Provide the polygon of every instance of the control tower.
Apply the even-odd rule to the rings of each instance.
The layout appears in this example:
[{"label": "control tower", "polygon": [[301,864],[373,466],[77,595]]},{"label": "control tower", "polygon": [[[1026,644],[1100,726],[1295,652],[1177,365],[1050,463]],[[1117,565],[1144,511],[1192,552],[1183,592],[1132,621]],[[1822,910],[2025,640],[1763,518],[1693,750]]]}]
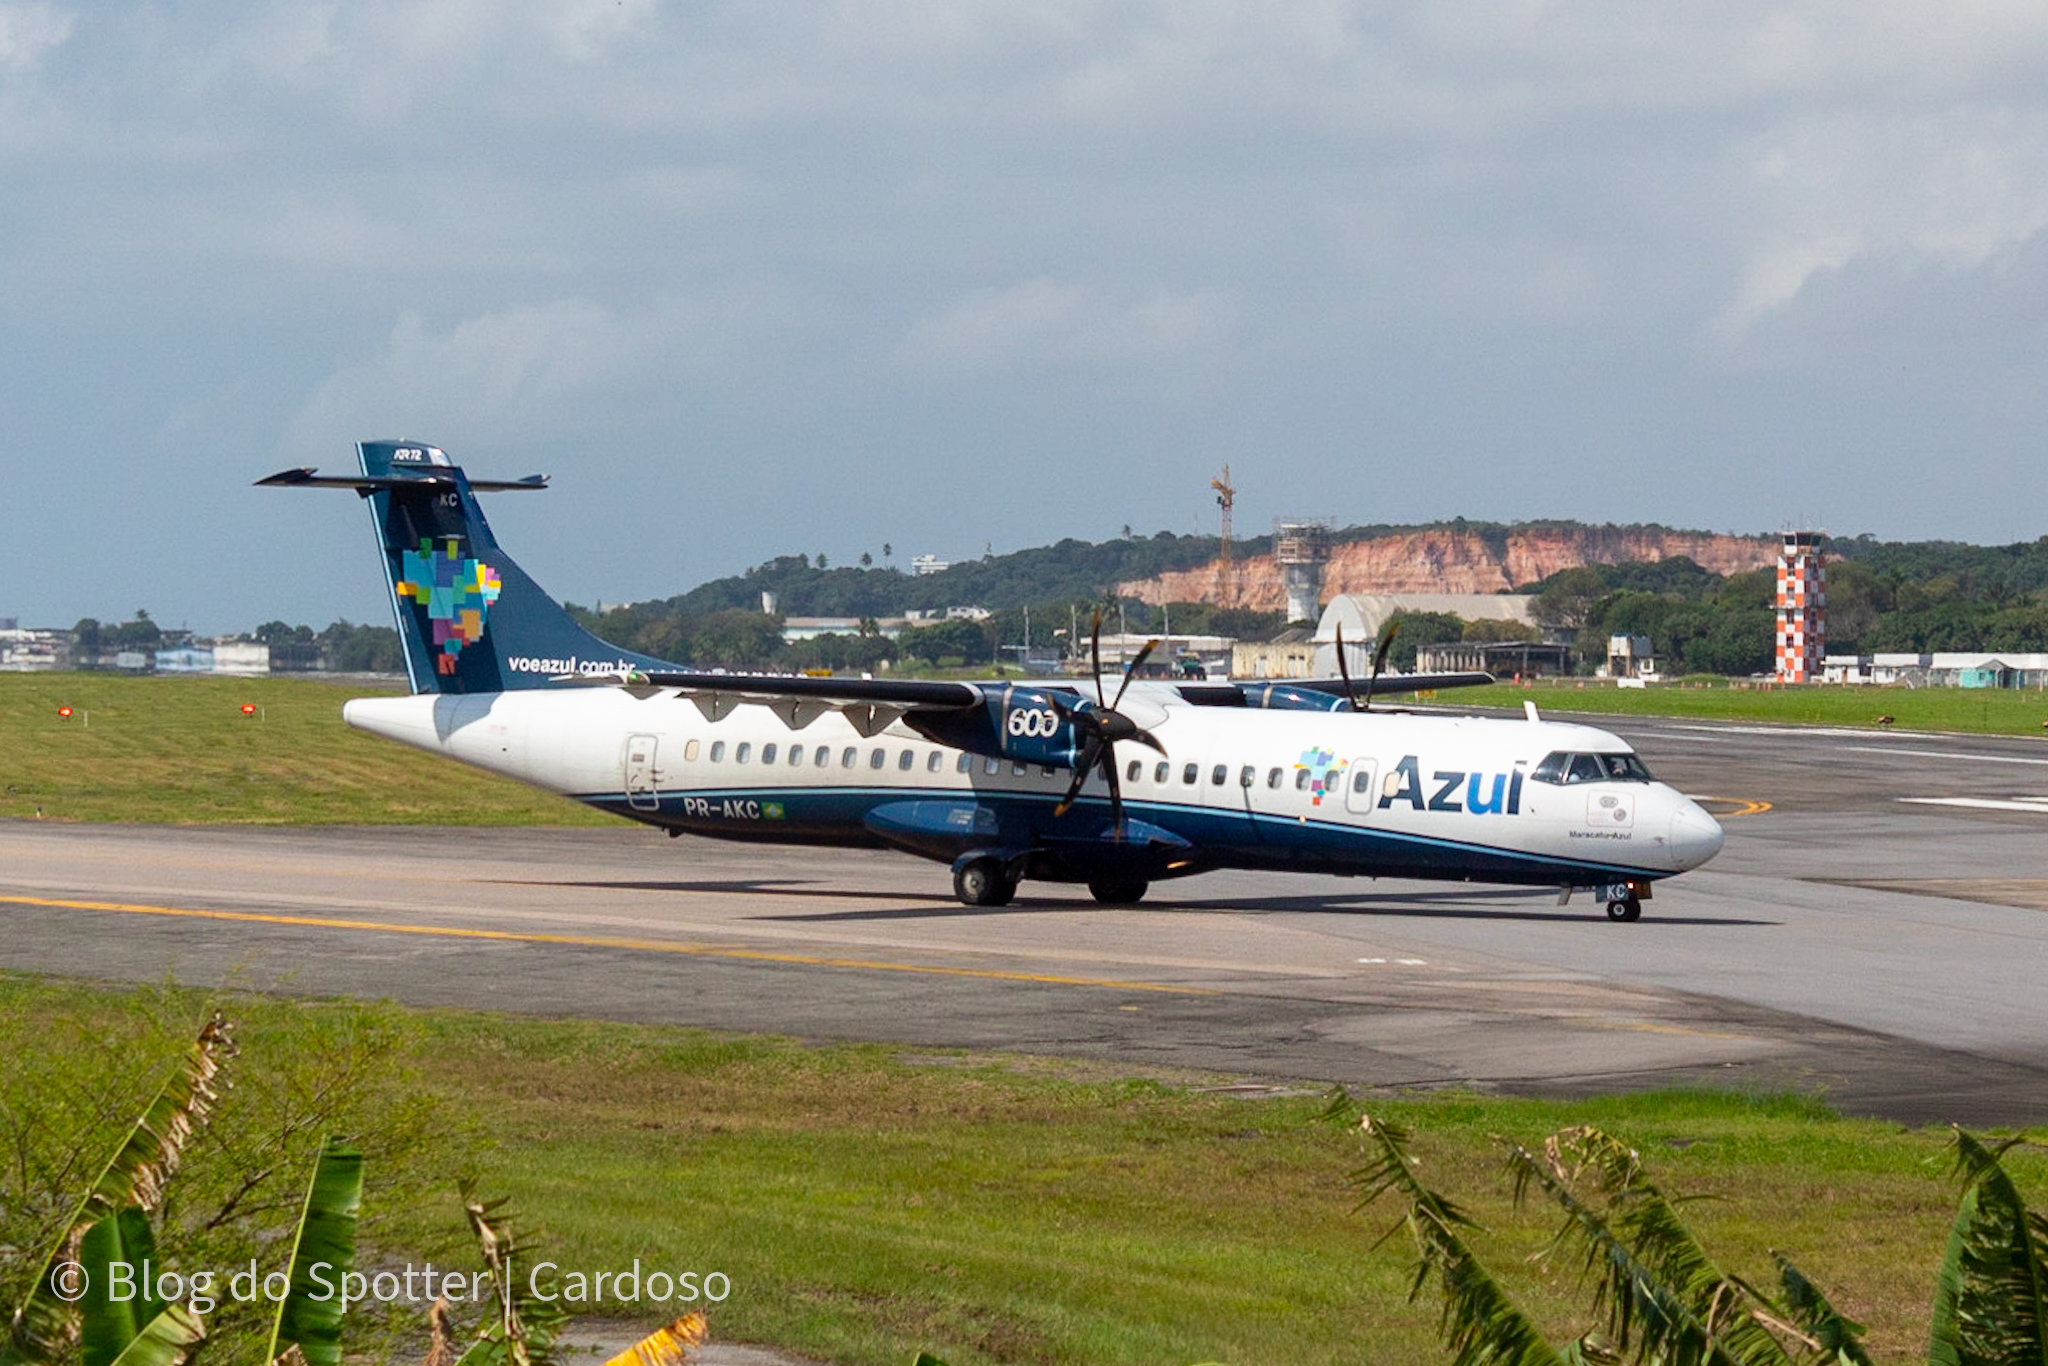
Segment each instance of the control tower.
[{"label": "control tower", "polygon": [[1821,678],[1825,649],[1825,575],[1820,532],[1789,531],[1784,534],[1777,570],[1775,673],[1778,682],[1803,683]]},{"label": "control tower", "polygon": [[1315,623],[1320,615],[1325,563],[1328,559],[1330,524],[1327,519],[1278,519],[1275,524],[1275,555],[1286,596],[1286,619],[1288,623]]}]

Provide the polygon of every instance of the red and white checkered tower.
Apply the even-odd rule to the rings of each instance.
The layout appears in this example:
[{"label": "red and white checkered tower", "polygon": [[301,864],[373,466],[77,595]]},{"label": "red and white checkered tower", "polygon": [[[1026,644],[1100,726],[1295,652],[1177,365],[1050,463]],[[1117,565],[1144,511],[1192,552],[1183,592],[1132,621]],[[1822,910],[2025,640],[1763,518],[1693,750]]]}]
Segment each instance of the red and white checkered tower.
[{"label": "red and white checkered tower", "polygon": [[1821,677],[1825,649],[1825,573],[1819,532],[1786,532],[1777,564],[1776,636],[1775,664],[1778,682],[1805,683]]}]

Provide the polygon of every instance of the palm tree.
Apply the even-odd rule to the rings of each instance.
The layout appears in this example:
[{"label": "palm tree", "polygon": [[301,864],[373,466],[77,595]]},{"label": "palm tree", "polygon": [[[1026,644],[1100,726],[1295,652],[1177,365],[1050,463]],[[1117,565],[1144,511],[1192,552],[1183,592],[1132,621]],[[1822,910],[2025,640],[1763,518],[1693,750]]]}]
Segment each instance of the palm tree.
[{"label": "palm tree", "polygon": [[[1472,1253],[1463,1236],[1476,1225],[1460,1208],[1418,1180],[1405,1129],[1363,1113],[1341,1094],[1331,1103],[1330,1117],[1355,1120],[1371,1151],[1370,1161],[1351,1177],[1364,1207],[1389,1194],[1405,1205],[1402,1221],[1418,1254],[1414,1293],[1435,1278],[1443,1300],[1442,1335],[1458,1366],[1585,1366],[1626,1361],[1668,1366],[1872,1366],[1857,1324],[1847,1319],[1782,1253],[1776,1253],[1778,1292],[1774,1297],[1717,1266],[1678,1217],[1675,1203],[1647,1177],[1637,1152],[1597,1129],[1577,1126],[1552,1134],[1537,1151],[1506,1142],[1507,1166],[1518,1204],[1538,1191],[1565,1214],[1551,1248],[1579,1252],[1604,1329],[1562,1345],[1550,1344]],[[1929,1366],[2040,1366],[2048,1360],[2048,1223],[2030,1211],[1998,1159],[2017,1139],[1989,1146],[1957,1127],[1951,1142],[1962,1193],[1935,1289]]]}]

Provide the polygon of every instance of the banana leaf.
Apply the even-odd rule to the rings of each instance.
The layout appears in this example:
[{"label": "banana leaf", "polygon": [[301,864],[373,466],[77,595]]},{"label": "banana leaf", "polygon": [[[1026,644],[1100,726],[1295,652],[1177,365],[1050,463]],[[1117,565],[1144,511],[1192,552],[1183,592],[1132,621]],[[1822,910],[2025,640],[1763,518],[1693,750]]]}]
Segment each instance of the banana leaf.
[{"label": "banana leaf", "polygon": [[[81,1319],[81,1355],[84,1366],[110,1366],[166,1307],[156,1296],[145,1267],[155,1262],[155,1246],[147,1214],[131,1205],[95,1223],[80,1240],[78,1259],[86,1277],[85,1293],[77,1305]],[[114,1267],[126,1267],[124,1295],[116,1297]]]},{"label": "banana leaf", "polygon": [[13,1315],[5,1343],[0,1345],[0,1366],[58,1366],[79,1338],[81,1317],[77,1306],[60,1293],[56,1281],[61,1266],[76,1259],[80,1243],[91,1226],[133,1204],[145,1212],[154,1211],[191,1135],[206,1120],[217,1097],[214,1078],[235,1051],[226,1021],[217,1011],[202,1029],[189,1054],[141,1116],[76,1209],[46,1257],[32,1290]]},{"label": "banana leaf", "polygon": [[[341,1366],[341,1298],[330,1289],[353,1264],[355,1235],[363,1191],[363,1158],[345,1139],[327,1136],[309,1183],[295,1237],[288,1291],[275,1318],[266,1359],[274,1361],[289,1347],[297,1344],[307,1366]],[[318,1281],[313,1268],[325,1266]]]},{"label": "banana leaf", "polygon": [[166,1307],[153,1319],[115,1361],[113,1366],[182,1366],[205,1336],[205,1327],[199,1316],[184,1306],[174,1304]]},{"label": "banana leaf", "polygon": [[1963,1189],[1937,1282],[1928,1357],[1931,1366],[2038,1366],[2048,1359],[2048,1274],[2044,1274],[2044,1232],[2040,1219],[2029,1211],[1999,1158],[2017,1139],[1988,1147],[1958,1127],[1951,1140]]}]

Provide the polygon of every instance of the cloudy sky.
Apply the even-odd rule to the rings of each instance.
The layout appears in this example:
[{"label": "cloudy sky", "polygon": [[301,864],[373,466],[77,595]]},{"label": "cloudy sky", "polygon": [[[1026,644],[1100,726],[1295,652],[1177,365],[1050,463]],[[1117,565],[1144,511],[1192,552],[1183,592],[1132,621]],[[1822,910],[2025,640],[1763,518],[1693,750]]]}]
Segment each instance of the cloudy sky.
[{"label": "cloudy sky", "polygon": [[249,480],[290,464],[348,468],[360,437],[422,438],[489,475],[554,474],[554,491],[491,504],[500,535],[543,584],[582,602],[662,595],[786,552],[968,555],[1078,536],[1215,527],[1205,482],[1228,461],[1247,530],[1290,512],[1355,521],[1554,517],[2000,541],[2048,533],[2041,453],[2048,415],[2048,9],[2014,3],[1472,2],[1455,5],[1119,3],[733,4],[628,0],[157,4],[0,0],[0,360],[8,521],[0,547],[0,613],[44,625],[134,611],[208,630],[385,614],[364,514],[345,497],[250,490]]}]

